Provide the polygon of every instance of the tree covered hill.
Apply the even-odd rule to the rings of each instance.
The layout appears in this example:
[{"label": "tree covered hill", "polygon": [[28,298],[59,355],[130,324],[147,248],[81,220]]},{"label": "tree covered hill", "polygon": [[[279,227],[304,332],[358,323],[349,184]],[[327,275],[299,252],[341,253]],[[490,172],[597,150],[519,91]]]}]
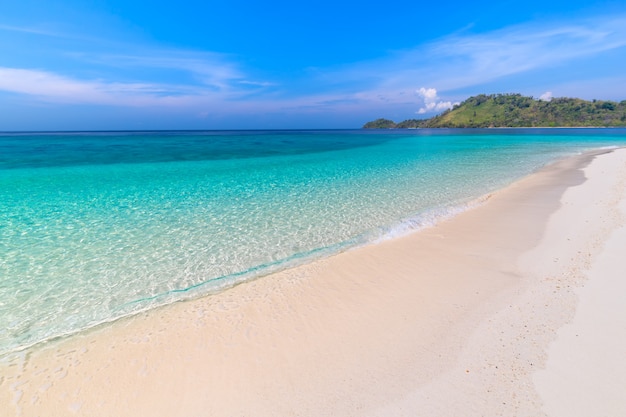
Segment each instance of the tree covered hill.
[{"label": "tree covered hill", "polygon": [[481,94],[470,98],[439,115],[429,119],[411,119],[398,123],[385,119],[379,119],[367,123],[362,127],[367,129],[396,128],[473,128],[496,127],[605,127],[626,126],[626,100],[619,102],[594,100],[590,101],[574,98],[555,98],[550,101],[538,100],[518,94],[503,94],[485,95]]}]

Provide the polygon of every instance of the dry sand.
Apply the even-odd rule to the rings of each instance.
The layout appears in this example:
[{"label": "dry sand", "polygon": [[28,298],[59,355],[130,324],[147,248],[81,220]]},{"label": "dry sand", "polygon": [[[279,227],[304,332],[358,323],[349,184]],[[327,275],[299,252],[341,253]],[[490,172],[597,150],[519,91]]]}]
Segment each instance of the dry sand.
[{"label": "dry sand", "polygon": [[626,303],[619,303],[626,286],[619,272],[625,270],[626,149],[595,156],[589,154],[561,161],[491,196],[483,205],[416,234],[357,249],[244,284],[215,296],[174,304],[27,352],[0,366],[0,416],[454,416],[519,416],[626,415],[626,383],[624,376]]},{"label": "dry sand", "polygon": [[[579,301],[572,321],[559,329],[556,340],[549,346],[546,367],[534,375],[535,385],[544,402],[543,410],[550,416],[586,417],[591,416],[626,416],[626,257],[626,162],[617,158],[613,158],[602,165],[596,164],[585,170],[591,179],[584,187],[568,190],[563,199],[566,206],[560,212],[569,212],[568,217],[584,224],[594,223],[594,228],[574,228],[565,221],[565,216],[552,221],[543,245],[559,245],[559,236],[562,241],[588,240],[587,248],[580,249],[575,262],[556,260],[557,270],[566,271],[569,276],[578,276],[578,281],[568,280],[576,285],[575,292]],[[577,207],[586,207],[583,213]],[[622,155],[626,150],[619,150]]]}]

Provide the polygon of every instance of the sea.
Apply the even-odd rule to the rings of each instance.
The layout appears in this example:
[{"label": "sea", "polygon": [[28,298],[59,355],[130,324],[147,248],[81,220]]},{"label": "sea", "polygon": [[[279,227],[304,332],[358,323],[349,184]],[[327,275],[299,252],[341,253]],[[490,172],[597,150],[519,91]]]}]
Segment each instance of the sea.
[{"label": "sea", "polygon": [[626,146],[626,129],[419,129],[411,130],[191,131],[0,133],[0,357],[130,315],[186,299],[215,294],[233,286],[278,271],[364,245],[370,245],[428,227],[480,203],[481,197],[560,159],[593,149]]}]

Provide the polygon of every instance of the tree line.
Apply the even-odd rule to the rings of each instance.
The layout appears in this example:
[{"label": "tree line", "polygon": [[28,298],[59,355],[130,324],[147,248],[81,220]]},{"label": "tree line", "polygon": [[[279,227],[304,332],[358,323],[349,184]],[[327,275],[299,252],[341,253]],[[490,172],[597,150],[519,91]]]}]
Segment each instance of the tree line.
[{"label": "tree line", "polygon": [[609,127],[626,126],[626,99],[619,102],[596,100],[588,101],[576,98],[554,98],[548,101],[518,94],[493,94],[489,95],[481,94],[470,98],[448,110],[438,115],[428,119],[411,119],[396,123],[391,120],[382,118],[366,123],[362,128],[371,129],[404,128],[476,128],[499,127]]}]

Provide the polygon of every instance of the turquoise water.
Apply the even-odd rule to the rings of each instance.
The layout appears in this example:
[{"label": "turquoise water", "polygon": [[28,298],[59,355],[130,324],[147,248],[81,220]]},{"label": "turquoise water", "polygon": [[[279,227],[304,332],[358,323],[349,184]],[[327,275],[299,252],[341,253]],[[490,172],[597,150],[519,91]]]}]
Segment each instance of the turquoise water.
[{"label": "turquoise water", "polygon": [[593,148],[626,145],[626,129],[527,130],[468,130],[172,132],[0,134],[0,355],[134,313],[182,299],[217,292],[245,280],[360,245],[371,243],[424,227],[466,208],[475,198],[502,187],[552,161]]}]

